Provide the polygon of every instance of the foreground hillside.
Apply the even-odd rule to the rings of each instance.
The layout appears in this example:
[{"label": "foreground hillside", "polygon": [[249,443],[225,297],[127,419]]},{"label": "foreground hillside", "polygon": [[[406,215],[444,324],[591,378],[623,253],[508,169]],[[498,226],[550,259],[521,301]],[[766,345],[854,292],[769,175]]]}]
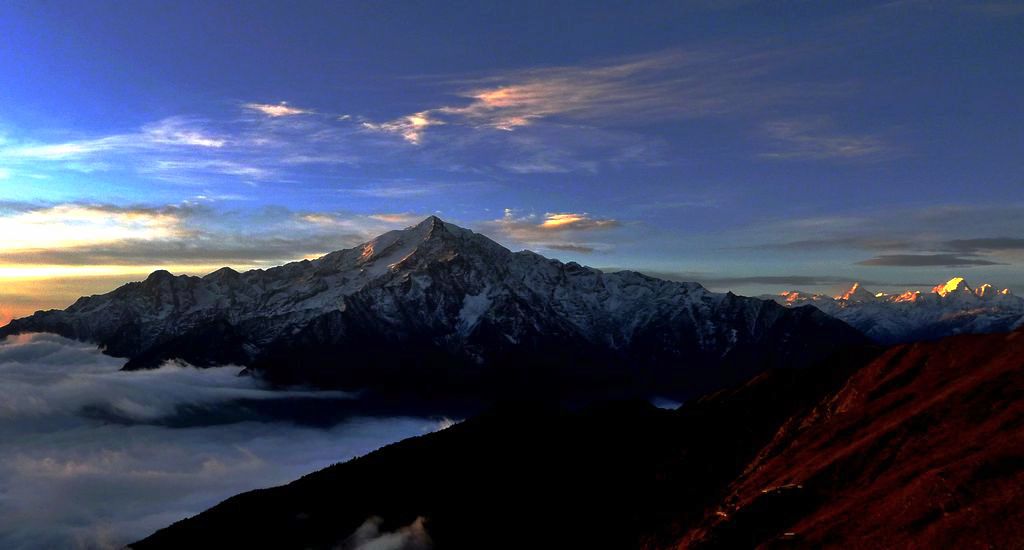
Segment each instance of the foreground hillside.
[{"label": "foreground hillside", "polygon": [[853,375],[841,390],[821,401],[811,412],[791,418],[732,485],[728,494],[700,526],[681,539],[677,547],[731,547],[768,542],[780,534],[804,547],[837,546],[867,548],[1018,548],[1024,545],[1024,383],[1024,330],[1008,334],[954,337],[933,343],[896,347]]},{"label": "foreground hillside", "polygon": [[740,387],[690,402],[674,412],[639,404],[622,404],[575,413],[537,407],[504,407],[435,434],[405,441],[359,459],[312,474],[286,486],[239,495],[195,517],[173,525],[134,545],[133,549],[263,545],[284,548],[325,548],[352,543],[355,530],[365,531],[368,519],[379,530],[408,534],[411,525],[438,548],[520,547],[744,547],[785,545],[789,547],[1015,547],[1024,526],[1024,335],[1021,331],[1010,334],[966,336],[893,348],[871,360],[871,351],[820,368],[768,371]]}]

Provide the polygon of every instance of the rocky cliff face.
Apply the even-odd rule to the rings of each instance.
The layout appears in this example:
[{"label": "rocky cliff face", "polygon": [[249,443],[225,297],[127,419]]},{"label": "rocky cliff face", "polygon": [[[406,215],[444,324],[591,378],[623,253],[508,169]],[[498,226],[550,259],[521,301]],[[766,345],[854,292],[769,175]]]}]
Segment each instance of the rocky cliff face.
[{"label": "rocky cliff face", "polygon": [[770,366],[807,364],[862,338],[854,330],[812,308],[789,309],[769,301],[712,293],[697,284],[663,281],[631,272],[605,273],[573,263],[567,264],[526,251],[514,253],[483,236],[432,217],[411,228],[386,233],[363,245],[271,269],[239,273],[225,268],[200,278],[157,271],[142,282],[128,284],[108,294],[83,298],[65,310],[42,311],[0,329],[0,335],[41,330],[100,344],[112,355],[130,357],[127,368],[145,368],[176,357],[198,366],[240,363],[277,381],[349,386],[396,382],[476,385],[500,373],[527,373],[533,368],[568,383],[602,371],[630,383],[719,384]]}]

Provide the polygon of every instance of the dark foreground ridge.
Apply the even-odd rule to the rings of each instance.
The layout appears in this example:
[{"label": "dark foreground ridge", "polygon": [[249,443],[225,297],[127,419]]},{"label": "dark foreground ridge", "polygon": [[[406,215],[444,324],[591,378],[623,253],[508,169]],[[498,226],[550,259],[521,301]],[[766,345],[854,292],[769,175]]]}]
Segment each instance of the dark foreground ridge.
[{"label": "dark foreground ridge", "polygon": [[370,518],[379,518],[385,531],[421,521],[436,548],[678,548],[1015,547],[1024,531],[1024,349],[1024,331],[1008,334],[965,336],[893,348],[879,356],[867,351],[821,368],[772,370],[739,387],[695,400],[674,411],[657,410],[642,403],[621,403],[574,413],[542,407],[504,406],[441,432],[400,442],[361,458],[316,472],[288,485],[239,495],[131,546],[136,549],[206,547],[344,548],[355,530]]},{"label": "dark foreground ridge", "polygon": [[174,358],[199,366],[246,365],[250,371],[279,384],[304,383],[327,387],[382,389],[419,395],[455,395],[493,398],[540,392],[562,396],[591,389],[600,396],[617,387],[623,396],[648,394],[652,388],[682,398],[738,382],[769,367],[804,366],[824,359],[839,347],[866,342],[859,332],[811,307],[788,309],[770,301],[709,292],[698,284],[663,281],[632,272],[605,273],[573,263],[567,264],[526,251],[514,253],[483,236],[431,216],[416,226],[384,234],[358,247],[271,269],[241,273],[225,268],[201,278],[156,271],[143,282],[131,283],[103,295],[82,298],[67,309],[39,312],[0,329],[0,337],[21,332],[48,332],[101,345],[108,354],[129,358],[126,369],[154,367]]}]

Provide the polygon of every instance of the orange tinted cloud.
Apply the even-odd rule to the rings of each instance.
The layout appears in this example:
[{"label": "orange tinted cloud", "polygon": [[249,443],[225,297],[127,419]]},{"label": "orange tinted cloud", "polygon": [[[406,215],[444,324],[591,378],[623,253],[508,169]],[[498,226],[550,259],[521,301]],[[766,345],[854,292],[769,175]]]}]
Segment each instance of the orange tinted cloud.
[{"label": "orange tinted cloud", "polygon": [[586,213],[547,213],[543,222],[537,227],[547,230],[562,230],[573,229],[577,230],[598,229],[618,226],[618,221],[611,219],[596,219],[592,218]]},{"label": "orange tinted cloud", "polygon": [[431,117],[429,111],[422,111],[387,122],[382,123],[362,122],[363,128],[368,130],[389,133],[395,133],[401,135],[405,141],[414,144],[420,144],[425,130],[431,126],[444,124],[444,122]]},{"label": "orange tinted cloud", "polygon": [[590,241],[588,235],[595,231],[601,231],[621,226],[617,220],[608,218],[596,218],[587,213],[576,213],[568,212],[546,213],[542,218],[532,214],[518,217],[512,209],[506,209],[502,218],[487,224],[489,228],[513,240],[528,246],[547,249],[581,253],[586,253],[608,248],[607,244]]},{"label": "orange tinted cloud", "polygon": [[421,221],[424,216],[410,213],[382,213],[369,215],[369,218],[388,223],[399,224],[413,224]]}]

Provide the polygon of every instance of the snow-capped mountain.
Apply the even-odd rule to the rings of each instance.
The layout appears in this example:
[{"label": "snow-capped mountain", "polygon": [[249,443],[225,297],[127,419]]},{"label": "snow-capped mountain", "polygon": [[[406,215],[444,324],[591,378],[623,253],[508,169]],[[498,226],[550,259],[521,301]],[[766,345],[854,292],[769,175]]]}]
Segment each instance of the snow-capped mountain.
[{"label": "snow-capped mountain", "polygon": [[792,307],[809,304],[857,328],[875,341],[886,344],[938,338],[956,334],[1005,332],[1024,325],[1024,299],[1014,295],[1007,289],[997,290],[987,283],[972,289],[962,277],[954,277],[947,282],[935,286],[930,293],[907,291],[901,294],[871,293],[855,282],[849,290],[834,297],[820,294],[809,294],[798,291],[788,291],[773,297],[781,304]]},{"label": "snow-capped mountain", "polygon": [[550,378],[525,377],[529,381],[558,379],[568,381],[614,372],[633,383],[669,383],[688,388],[736,380],[762,368],[781,365],[804,365],[833,352],[839,345],[863,341],[860,333],[813,308],[786,308],[770,301],[709,292],[698,284],[663,281],[632,272],[610,273],[545,258],[530,251],[514,252],[481,235],[431,216],[414,227],[386,233],[360,246],[270,269],[240,273],[225,267],[204,277],[176,276],[162,270],[103,295],[83,297],[67,309],[38,312],[0,329],[0,337],[19,332],[52,332],[102,345],[109,354],[131,358],[126,368],[146,368],[175,357],[196,365],[243,364],[275,381],[347,386],[402,383],[454,385],[489,383],[510,373],[540,373]]}]

